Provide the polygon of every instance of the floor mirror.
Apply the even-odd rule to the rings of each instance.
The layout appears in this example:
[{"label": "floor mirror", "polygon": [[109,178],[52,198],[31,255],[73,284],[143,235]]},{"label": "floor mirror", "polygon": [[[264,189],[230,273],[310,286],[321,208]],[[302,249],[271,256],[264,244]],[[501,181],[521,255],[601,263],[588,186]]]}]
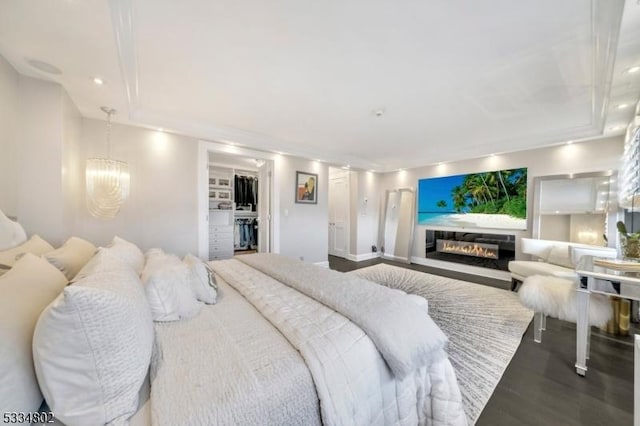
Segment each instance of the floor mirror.
[{"label": "floor mirror", "polygon": [[387,190],[385,195],[382,220],[383,228],[381,231],[382,239],[382,244],[381,249],[383,258],[410,263],[413,241],[415,218],[415,191],[410,188],[399,188],[401,189]]}]

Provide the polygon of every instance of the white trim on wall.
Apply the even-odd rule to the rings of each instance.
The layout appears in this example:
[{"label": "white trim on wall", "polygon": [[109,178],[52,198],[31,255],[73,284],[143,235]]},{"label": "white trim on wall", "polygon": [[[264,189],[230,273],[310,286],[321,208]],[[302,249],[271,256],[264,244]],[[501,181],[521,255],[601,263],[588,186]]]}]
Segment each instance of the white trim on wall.
[{"label": "white trim on wall", "polygon": [[369,260],[381,257],[381,253],[379,252],[372,253],[374,252],[370,253],[367,253],[355,255],[353,254],[349,254],[347,255],[347,259],[351,261],[358,262],[362,261]]},{"label": "white trim on wall", "polygon": [[[209,179],[207,167],[209,163],[209,152],[228,154],[273,161],[275,165],[276,156],[278,155],[235,146],[222,143],[200,140],[198,143],[198,159],[197,163],[198,183],[198,192],[197,196],[198,204],[198,254],[201,259],[208,259],[209,253],[209,229],[207,217],[209,213],[208,186]],[[270,240],[271,243],[270,252],[275,253],[280,253],[280,222],[279,215],[274,213],[279,211],[280,201],[279,192],[275,190],[279,184],[279,175],[275,167],[273,167],[270,190],[271,194],[271,208],[270,215],[271,219]]]},{"label": "white trim on wall", "polygon": [[422,258],[414,256],[411,259],[411,263],[419,264],[424,266],[428,266],[441,269],[456,271],[473,275],[483,276],[509,282],[511,281],[511,276],[509,272],[505,271],[468,265],[460,264],[451,262]]}]

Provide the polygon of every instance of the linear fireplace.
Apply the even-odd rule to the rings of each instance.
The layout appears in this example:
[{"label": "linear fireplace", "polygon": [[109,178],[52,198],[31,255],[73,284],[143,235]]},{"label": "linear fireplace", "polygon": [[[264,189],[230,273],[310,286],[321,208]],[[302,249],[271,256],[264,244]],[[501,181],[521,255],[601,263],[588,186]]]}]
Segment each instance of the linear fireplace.
[{"label": "linear fireplace", "polygon": [[470,265],[502,270],[508,270],[508,262],[515,259],[515,235],[461,232],[426,230],[426,258],[454,262]]}]

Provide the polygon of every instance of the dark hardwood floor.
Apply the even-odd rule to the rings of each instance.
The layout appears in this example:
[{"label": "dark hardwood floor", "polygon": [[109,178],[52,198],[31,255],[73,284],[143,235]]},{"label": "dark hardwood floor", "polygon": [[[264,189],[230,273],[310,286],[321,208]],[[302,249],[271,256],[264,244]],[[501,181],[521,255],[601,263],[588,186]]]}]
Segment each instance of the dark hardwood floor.
[{"label": "dark hardwood floor", "polygon": [[[575,324],[549,318],[540,344],[533,343],[533,323],[525,332],[522,342],[478,420],[476,424],[489,426],[536,425],[562,426],[579,425],[583,426],[598,425],[615,426],[633,424],[633,351],[632,338],[613,338],[594,329],[591,340],[591,356],[588,362],[587,377],[580,377],[575,372]],[[329,255],[330,268],[345,272],[383,262],[394,265],[506,289],[510,283],[472,275],[411,264],[410,265],[378,259],[360,262],[353,262]]]}]

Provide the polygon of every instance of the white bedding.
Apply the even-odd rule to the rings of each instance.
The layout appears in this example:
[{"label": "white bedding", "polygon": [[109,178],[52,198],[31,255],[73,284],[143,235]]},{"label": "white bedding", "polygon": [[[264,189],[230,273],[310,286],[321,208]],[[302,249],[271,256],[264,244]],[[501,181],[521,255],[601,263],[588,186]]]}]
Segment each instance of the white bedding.
[{"label": "white bedding", "polygon": [[[424,365],[400,377],[390,367],[374,342],[361,327],[326,305],[337,301],[321,303],[293,288],[237,260],[210,262],[219,279],[220,299],[217,305],[206,306],[195,319],[168,324],[156,324],[157,346],[151,369],[151,415],[153,424],[175,424],[346,425],[465,425],[466,421],[454,371],[447,357],[429,353]],[[400,329],[396,329],[398,339],[408,343]],[[399,343],[398,348],[385,350],[400,350],[405,346]],[[357,317],[362,313],[350,312]],[[407,354],[397,353],[400,358]]]},{"label": "white bedding", "polygon": [[[214,270],[245,296],[271,323],[275,325],[302,354],[313,376],[320,401],[323,424],[339,424],[378,425],[388,424],[465,425],[466,421],[461,402],[461,397],[453,368],[446,356],[428,354],[426,364],[399,379],[388,366],[379,349],[361,328],[325,304],[338,305],[336,298],[350,299],[348,287],[339,292],[322,290],[314,291],[323,295],[325,305],[237,260],[228,260],[211,263]],[[242,257],[243,260],[261,260],[288,276],[280,278],[290,284],[297,274],[285,265],[292,262],[278,256],[253,255]],[[299,264],[300,270],[317,274],[309,280],[319,286],[318,276],[331,281],[331,276]],[[396,329],[397,352],[408,346],[406,333]],[[343,286],[356,285],[354,280],[344,280],[341,274],[337,279]],[[415,305],[409,300],[397,303],[408,310]],[[383,288],[389,300],[401,295]],[[362,312],[355,312],[358,308],[350,308],[353,317],[362,317]],[[372,303],[364,303],[360,308],[365,310]],[[394,321],[390,315],[381,315],[389,321]],[[384,335],[381,330],[376,330],[379,336]],[[442,338],[436,333],[434,340]]]},{"label": "white bedding", "polygon": [[154,425],[321,425],[317,396],[312,378],[301,356],[274,327],[237,292],[219,278],[218,283],[218,304],[205,305],[197,317],[179,322],[155,324],[157,346],[154,351],[151,368],[151,418]]}]

